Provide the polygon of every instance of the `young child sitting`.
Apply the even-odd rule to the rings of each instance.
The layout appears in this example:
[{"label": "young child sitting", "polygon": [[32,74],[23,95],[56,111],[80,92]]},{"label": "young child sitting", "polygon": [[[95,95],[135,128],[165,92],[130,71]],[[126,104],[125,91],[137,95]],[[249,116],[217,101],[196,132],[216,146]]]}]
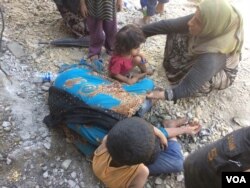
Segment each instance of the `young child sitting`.
[{"label": "young child sitting", "polygon": [[[131,85],[135,83],[147,75],[151,75],[152,71],[147,70],[145,63],[146,63],[146,59],[145,59],[143,54],[141,53],[140,52],[140,45],[145,42],[145,38],[144,35],[139,27],[135,26],[136,25],[129,24],[120,29],[116,36],[114,51],[114,53],[109,63],[109,73],[111,77],[117,80]],[[138,66],[141,71],[142,72],[138,74],[134,74],[131,78],[130,74],[134,67]]]},{"label": "young child sitting", "polygon": [[143,164],[147,164],[153,161],[160,151],[160,145],[157,137],[159,138],[161,143],[166,146],[167,142],[166,138],[160,130],[154,127],[143,119],[136,117],[132,117],[123,120],[117,123],[104,138],[102,143],[95,152],[93,160],[93,170],[96,176],[108,187],[112,188],[139,187],[143,187],[147,180],[149,173],[149,169]]}]

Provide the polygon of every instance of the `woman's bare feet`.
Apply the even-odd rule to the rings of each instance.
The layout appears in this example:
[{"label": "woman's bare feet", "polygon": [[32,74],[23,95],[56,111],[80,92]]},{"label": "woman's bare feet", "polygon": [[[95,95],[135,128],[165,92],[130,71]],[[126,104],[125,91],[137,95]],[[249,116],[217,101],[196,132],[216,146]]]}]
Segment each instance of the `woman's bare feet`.
[{"label": "woman's bare feet", "polygon": [[163,121],[162,123],[165,128],[174,128],[179,127],[188,123],[188,118],[186,117],[182,117],[184,118],[180,118],[175,120],[163,120]]}]

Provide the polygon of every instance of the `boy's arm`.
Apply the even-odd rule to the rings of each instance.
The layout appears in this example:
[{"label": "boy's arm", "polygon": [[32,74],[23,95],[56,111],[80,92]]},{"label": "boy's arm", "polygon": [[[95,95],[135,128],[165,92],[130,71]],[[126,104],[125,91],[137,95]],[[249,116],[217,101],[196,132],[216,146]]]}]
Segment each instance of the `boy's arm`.
[{"label": "boy's arm", "polygon": [[161,144],[163,147],[163,148],[167,147],[167,138],[165,136],[158,128],[154,127],[154,132],[156,136],[160,139]]},{"label": "boy's arm", "polygon": [[145,76],[147,74],[145,73],[140,73],[142,74],[137,74],[131,78],[127,78],[127,77],[120,74],[112,74],[112,77],[119,81],[126,83],[130,85],[131,85],[135,83]]},{"label": "boy's arm", "polygon": [[133,179],[128,187],[131,188],[143,188],[147,180],[149,173],[149,169],[144,165],[140,165],[138,168],[138,172],[134,179]]}]

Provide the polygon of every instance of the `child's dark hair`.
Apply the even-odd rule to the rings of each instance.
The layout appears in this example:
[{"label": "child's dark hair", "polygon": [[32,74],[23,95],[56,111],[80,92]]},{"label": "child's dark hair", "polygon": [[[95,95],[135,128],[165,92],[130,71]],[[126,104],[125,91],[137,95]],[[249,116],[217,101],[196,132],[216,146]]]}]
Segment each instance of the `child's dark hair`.
[{"label": "child's dark hair", "polygon": [[135,25],[131,24],[128,24],[120,29],[116,35],[114,51],[115,54],[122,55],[126,55],[133,49],[140,47],[140,44],[145,42],[146,39],[145,38],[143,33],[141,29]]},{"label": "child's dark hair", "polygon": [[148,163],[152,158],[156,151],[155,148],[156,141],[156,137],[154,133],[153,126],[147,122],[143,119],[138,117],[131,117],[133,118],[128,118],[118,122],[110,131],[108,134],[106,146],[114,162],[120,166],[127,165],[133,165],[143,163]]}]

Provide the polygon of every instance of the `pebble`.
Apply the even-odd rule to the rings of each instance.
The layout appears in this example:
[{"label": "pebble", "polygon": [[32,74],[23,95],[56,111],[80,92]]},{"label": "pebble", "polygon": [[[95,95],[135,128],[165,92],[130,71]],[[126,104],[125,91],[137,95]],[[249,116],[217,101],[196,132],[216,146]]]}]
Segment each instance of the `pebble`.
[{"label": "pebble", "polygon": [[75,173],[77,172],[72,172],[71,175],[72,178],[75,179],[77,174]]},{"label": "pebble", "polygon": [[44,179],[45,178],[48,178],[49,174],[48,175],[48,171],[45,171],[43,174]]},{"label": "pebble", "polygon": [[44,142],[44,147],[49,150],[51,149],[51,144],[47,142],[45,144]]},{"label": "pebble", "polygon": [[63,169],[67,170],[70,165],[72,161],[73,160],[68,159],[64,161],[61,166],[62,166]]},{"label": "pebble", "polygon": [[3,129],[4,128],[12,126],[11,125],[11,123],[6,121],[5,120],[2,124]]},{"label": "pebble", "polygon": [[68,183],[70,188],[75,188],[76,184],[77,183],[72,180],[68,180],[68,182],[66,183]]},{"label": "pebble", "polygon": [[151,183],[146,183],[145,188],[151,188],[153,187],[149,184]]},{"label": "pebble", "polygon": [[188,157],[189,153],[190,152],[186,152],[183,154],[184,158]]},{"label": "pebble", "polygon": [[9,165],[12,163],[12,160],[9,158],[6,159],[6,164]]},{"label": "pebble", "polygon": [[7,132],[11,131],[11,127],[6,127],[3,129]]},{"label": "pebble", "polygon": [[178,175],[177,176],[177,181],[180,182],[184,180],[184,175],[182,174]]},{"label": "pebble", "polygon": [[42,164],[42,170],[45,171],[49,168],[45,165],[44,167]]},{"label": "pebble", "polygon": [[242,117],[234,117],[233,120],[234,122],[243,127],[250,126],[250,119]]},{"label": "pebble", "polygon": [[158,185],[162,184],[163,182],[163,180],[161,178],[157,177],[155,181],[155,184]]}]

